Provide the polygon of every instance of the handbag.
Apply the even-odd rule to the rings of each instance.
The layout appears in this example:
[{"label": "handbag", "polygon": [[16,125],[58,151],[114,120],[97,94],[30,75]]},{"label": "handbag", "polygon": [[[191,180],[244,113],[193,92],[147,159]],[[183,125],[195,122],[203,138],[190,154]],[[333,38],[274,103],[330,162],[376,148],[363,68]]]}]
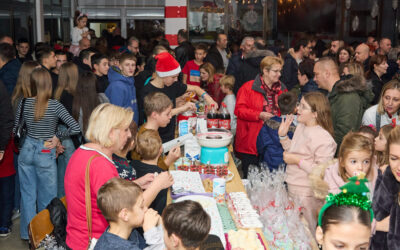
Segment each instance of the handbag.
[{"label": "handbag", "polygon": [[25,120],[23,116],[24,106],[26,98],[23,98],[20,113],[19,118],[19,122],[13,135],[14,142],[15,146],[19,149],[21,149],[25,138],[27,133],[27,129]]},{"label": "handbag", "polygon": [[87,224],[89,240],[88,241],[88,248],[86,249],[93,250],[97,242],[96,238],[92,237],[92,217],[91,200],[90,179],[90,166],[93,159],[97,157],[101,157],[102,156],[98,154],[91,157],[90,158],[86,166],[85,179],[85,202],[86,212]]}]

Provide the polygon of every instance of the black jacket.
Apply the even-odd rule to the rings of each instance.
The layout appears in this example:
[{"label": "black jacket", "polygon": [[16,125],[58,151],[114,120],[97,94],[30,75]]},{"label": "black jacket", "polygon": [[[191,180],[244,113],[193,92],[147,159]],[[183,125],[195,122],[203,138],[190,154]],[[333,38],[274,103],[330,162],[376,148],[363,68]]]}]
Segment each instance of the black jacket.
[{"label": "black jacket", "polygon": [[224,73],[225,71],[223,60],[223,59],[215,44],[209,49],[209,50],[205,59],[203,60],[206,62],[207,62],[211,63],[214,67],[217,73]]},{"label": "black jacket", "polygon": [[257,75],[258,74],[262,73],[260,70],[260,64],[263,58],[267,56],[274,56],[274,52],[267,50],[256,50],[246,55],[246,56],[241,67],[235,76],[234,94],[235,93],[236,95],[242,85],[247,82],[251,80],[254,80]]},{"label": "black jacket", "polygon": [[90,66],[84,63],[83,62],[79,57],[74,57],[73,59],[73,63],[77,65],[79,73],[81,73],[88,72],[88,71],[92,72],[92,70]]},{"label": "black jacket", "polygon": [[226,75],[231,75],[235,76],[238,72],[242,65],[243,65],[244,59],[243,55],[241,51],[239,51],[239,52],[232,56],[229,60],[228,66],[226,71]]},{"label": "black jacket", "polygon": [[194,48],[192,44],[188,41],[183,41],[185,42],[180,43],[178,47],[175,50],[175,51],[176,60],[179,62],[181,69],[183,69],[187,61],[193,60],[195,58],[194,53]]},{"label": "black jacket", "polygon": [[369,83],[371,84],[373,93],[374,93],[374,98],[371,104],[374,105],[378,103],[380,98],[381,91],[383,86],[383,82],[382,81],[377,74],[373,71],[371,71],[369,77]]},{"label": "black jacket", "polygon": [[17,80],[20,68],[21,68],[21,64],[19,60],[17,59],[13,59],[8,62],[1,68],[0,69],[0,79],[6,87],[7,90],[10,96],[11,96],[15,87]]},{"label": "black jacket", "polygon": [[287,86],[288,90],[290,90],[295,86],[298,84],[298,80],[297,76],[298,70],[298,64],[295,58],[289,53],[285,56],[282,72],[282,74],[280,80]]},{"label": "black jacket", "polygon": [[14,118],[12,106],[10,97],[4,84],[0,81],[0,151],[5,150],[6,147],[10,138],[13,126]]}]

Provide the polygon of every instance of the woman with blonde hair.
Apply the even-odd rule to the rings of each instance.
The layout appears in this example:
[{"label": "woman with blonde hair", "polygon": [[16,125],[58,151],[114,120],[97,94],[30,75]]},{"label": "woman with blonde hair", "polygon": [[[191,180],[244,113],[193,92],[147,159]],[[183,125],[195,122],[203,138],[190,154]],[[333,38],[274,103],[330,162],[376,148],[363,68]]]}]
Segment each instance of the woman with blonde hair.
[{"label": "woman with blonde hair", "polygon": [[[61,138],[79,133],[80,129],[78,124],[71,116],[62,104],[51,98],[52,92],[52,81],[49,73],[46,69],[40,68],[34,69],[31,75],[32,97],[25,98],[19,103],[15,119],[14,129],[14,133],[20,121],[20,113],[27,128],[27,135],[23,143],[18,160],[21,191],[21,239],[29,239],[27,228],[28,224],[35,215],[46,207],[53,198],[57,196],[57,178],[56,147],[59,143]],[[60,120],[65,123],[68,128],[66,131],[57,130],[57,125]]]},{"label": "woman with blonde hair", "polygon": [[13,92],[12,99],[12,103],[15,114],[18,105],[22,98],[27,98],[32,96],[31,84],[31,80],[30,80],[32,72],[35,68],[40,67],[40,64],[34,61],[28,61],[24,63],[23,63],[19,72],[19,73],[16,85]]},{"label": "woman with blonde hair", "polygon": [[399,120],[400,98],[400,80],[391,80],[383,86],[380,96],[378,104],[374,105],[367,109],[364,114],[362,120],[362,125],[373,125],[379,133],[380,128],[388,124],[399,124]]},{"label": "woman with blonde hair", "polygon": [[[72,249],[88,249],[88,241],[93,238],[98,239],[107,228],[108,224],[98,207],[96,202],[98,189],[110,179],[119,176],[116,168],[112,159],[113,153],[117,153],[124,149],[128,140],[131,136],[130,127],[133,117],[133,113],[131,109],[124,108],[108,103],[104,103],[96,107],[91,114],[85,136],[90,142],[81,146],[75,151],[70,160],[65,175],[65,187],[68,215],[66,244]],[[162,185],[168,179],[172,178],[168,172],[155,176],[152,173],[133,181],[143,189],[146,189],[143,194],[144,198],[144,206],[148,207],[151,203],[158,191],[164,188]],[[87,208],[91,205],[91,225],[91,234],[89,234],[88,225]],[[90,196],[90,204],[86,203],[85,195]],[[90,193],[86,193],[85,186],[90,187]]]},{"label": "woman with blonde hair", "polygon": [[[58,78],[57,88],[54,93],[54,97],[56,100],[60,100],[68,98],[72,98],[73,95],[78,81],[79,77],[78,67],[74,63],[70,62],[67,62],[62,65],[61,65]],[[63,103],[63,101],[60,102]]]},{"label": "woman with blonde hair", "polygon": [[317,224],[317,217],[318,209],[323,205],[322,201],[314,197],[314,193],[309,178],[309,173],[320,164],[333,159],[335,154],[337,145],[333,137],[333,128],[330,107],[328,99],[321,93],[317,92],[309,92],[301,99],[297,112],[298,116],[297,118],[298,124],[291,141],[287,135],[290,126],[294,118],[292,115],[283,120],[278,130],[279,139],[284,150],[283,159],[286,163],[286,181],[288,185],[288,190],[289,196],[295,199],[299,199],[300,204],[303,208],[302,213],[308,224],[310,231],[314,234]]},{"label": "woman with blonde hair", "polygon": [[200,72],[201,88],[202,88],[207,91],[207,92],[212,98],[214,100],[218,103],[219,106],[221,106],[221,103],[225,96],[225,94],[221,91],[220,87],[219,82],[223,74],[217,73],[216,74],[214,66],[210,63],[206,62],[207,63],[203,63],[200,67]]},{"label": "woman with blonde hair", "polygon": [[237,125],[235,141],[235,150],[237,155],[242,161],[243,178],[247,178],[248,166],[252,164],[257,165],[258,163],[256,143],[257,137],[264,122],[275,116],[280,116],[280,111],[278,105],[278,98],[283,92],[287,92],[286,86],[279,80],[284,62],[279,57],[271,56],[267,56],[261,61],[260,68],[262,73],[257,75],[255,79],[247,82],[239,89],[236,101],[235,114],[237,117]]}]

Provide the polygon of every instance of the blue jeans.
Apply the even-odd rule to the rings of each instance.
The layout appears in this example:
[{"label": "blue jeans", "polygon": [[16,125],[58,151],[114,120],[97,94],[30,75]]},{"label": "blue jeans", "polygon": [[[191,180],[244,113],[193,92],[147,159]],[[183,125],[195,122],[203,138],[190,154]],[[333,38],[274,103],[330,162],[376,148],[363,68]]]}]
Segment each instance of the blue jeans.
[{"label": "blue jeans", "polygon": [[14,204],[14,210],[19,210],[20,208],[21,197],[20,186],[18,171],[18,160],[19,154],[15,153],[14,154],[14,167],[16,172],[15,179],[15,187]]},{"label": "blue jeans", "polygon": [[10,227],[11,225],[11,220],[12,212],[14,205],[14,190],[15,174],[10,176],[0,178],[0,227]]},{"label": "blue jeans", "polygon": [[27,226],[34,216],[48,205],[53,198],[57,197],[57,175],[56,152],[55,148],[50,150],[44,147],[44,141],[32,138],[27,136],[20,152],[18,162],[21,193],[21,210],[20,233],[22,239],[29,239],[28,235]]},{"label": "blue jeans", "polygon": [[[64,138],[61,142],[65,149],[63,153],[64,154],[59,155],[57,159],[58,166],[57,169],[57,185],[58,189],[57,196],[58,198],[62,198],[65,194],[64,185],[64,178],[66,170],[69,160],[74,152],[75,151],[75,147],[70,137]],[[58,125],[58,130],[62,131],[68,129],[63,125]]]}]

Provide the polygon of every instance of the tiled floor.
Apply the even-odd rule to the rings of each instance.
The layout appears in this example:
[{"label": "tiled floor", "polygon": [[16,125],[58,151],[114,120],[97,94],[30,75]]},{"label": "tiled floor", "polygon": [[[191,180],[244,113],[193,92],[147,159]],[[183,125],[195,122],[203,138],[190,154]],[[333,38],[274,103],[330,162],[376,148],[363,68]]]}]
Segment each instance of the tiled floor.
[{"label": "tiled floor", "polygon": [[17,219],[13,221],[12,233],[9,236],[5,237],[0,237],[0,250],[18,250],[29,249],[28,244],[28,242],[26,241],[21,240],[19,231],[20,229],[20,219]]}]

